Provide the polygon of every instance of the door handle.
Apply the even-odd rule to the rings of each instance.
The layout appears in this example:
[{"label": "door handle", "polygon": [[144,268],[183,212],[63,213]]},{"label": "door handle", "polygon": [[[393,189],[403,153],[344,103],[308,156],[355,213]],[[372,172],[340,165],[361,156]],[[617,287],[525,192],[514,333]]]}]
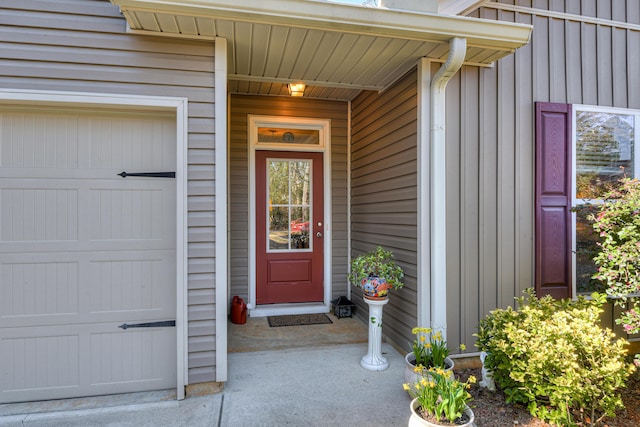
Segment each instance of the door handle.
[{"label": "door handle", "polygon": [[320,238],[322,237],[322,233],[321,232],[317,232],[316,235],[319,239]]}]

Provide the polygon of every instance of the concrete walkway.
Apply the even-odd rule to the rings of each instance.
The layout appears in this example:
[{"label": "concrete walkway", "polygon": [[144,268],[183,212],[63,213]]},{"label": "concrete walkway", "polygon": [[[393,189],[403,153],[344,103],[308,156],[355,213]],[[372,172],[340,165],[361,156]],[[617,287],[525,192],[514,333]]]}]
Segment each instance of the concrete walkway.
[{"label": "concrete walkway", "polygon": [[42,412],[37,403],[0,405],[0,426],[32,427],[49,426],[186,426],[192,427],[207,426],[251,427],[256,426],[333,426],[337,425],[383,427],[406,426],[409,418],[409,397],[402,389],[404,363],[403,356],[387,343],[381,349],[391,364],[387,370],[379,372],[366,371],[359,364],[360,359],[367,351],[367,343],[229,354],[229,378],[222,393],[210,396],[190,398],[180,402],[173,400],[158,401],[166,398],[161,391],[156,401],[131,404],[105,401],[99,409],[79,409],[67,408],[63,411]]}]

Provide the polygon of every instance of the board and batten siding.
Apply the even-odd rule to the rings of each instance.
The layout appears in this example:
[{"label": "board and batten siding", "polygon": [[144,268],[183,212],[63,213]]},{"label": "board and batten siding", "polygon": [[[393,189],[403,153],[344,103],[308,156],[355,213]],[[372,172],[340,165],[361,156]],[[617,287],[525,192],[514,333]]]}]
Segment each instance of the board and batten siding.
[{"label": "board and batten siding", "polygon": [[634,70],[640,69],[640,4],[637,0],[593,1],[570,0],[564,1],[514,0],[487,4],[469,16],[487,19],[528,24],[534,27],[530,43],[497,63],[494,68],[464,67],[449,83],[447,90],[447,181],[448,239],[447,256],[448,344],[453,349],[463,342],[472,350],[478,321],[494,308],[512,305],[525,288],[534,286],[535,101],[554,102],[640,109],[640,82]]},{"label": "board and batten siding", "polygon": [[307,118],[331,119],[331,173],[332,217],[330,225],[332,232],[332,299],[347,293],[347,249],[348,245],[347,222],[347,167],[348,123],[348,103],[343,101],[331,101],[289,97],[232,95],[230,102],[229,194],[230,254],[229,252],[231,292],[230,296],[236,295],[248,300],[249,220],[248,204],[249,200],[248,141],[248,115],[260,115]]},{"label": "board and batten siding", "polygon": [[105,0],[11,0],[0,3],[0,88],[11,89],[44,90],[135,95],[184,97],[188,98],[188,317],[188,380],[190,384],[215,380],[215,322],[216,316],[214,247],[215,243],[214,118],[214,43],[127,34],[125,20],[114,5]]},{"label": "board and batten siding", "polygon": [[[401,347],[412,340],[411,330],[417,323],[417,106],[417,72],[413,70],[385,92],[362,92],[352,103],[351,192],[351,203],[352,257],[374,249],[379,245],[393,252],[405,275],[403,289],[391,291],[390,301],[384,310],[384,334]],[[368,308],[362,299],[362,291],[353,287],[352,301],[357,304],[356,314],[367,321]]]}]

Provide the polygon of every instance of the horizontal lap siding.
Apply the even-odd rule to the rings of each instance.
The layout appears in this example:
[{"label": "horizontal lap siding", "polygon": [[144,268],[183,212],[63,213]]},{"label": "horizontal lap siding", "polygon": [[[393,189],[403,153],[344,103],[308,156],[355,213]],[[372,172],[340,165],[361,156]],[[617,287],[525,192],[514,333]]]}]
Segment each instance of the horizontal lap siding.
[{"label": "horizontal lap siding", "polygon": [[248,300],[248,248],[249,240],[248,229],[249,223],[248,198],[248,114],[325,119],[331,119],[332,216],[331,225],[332,233],[332,298],[346,294],[347,256],[347,167],[348,113],[346,102],[317,100],[302,98],[232,95],[230,105],[230,197],[229,201],[230,211],[230,266],[231,296],[236,295]]},{"label": "horizontal lap siding", "polygon": [[[499,5],[474,12],[473,17],[534,25],[531,42],[488,70],[465,66],[454,78],[447,88],[447,124],[448,218],[456,218],[448,224],[448,339],[451,349],[464,342],[471,350],[478,321],[494,308],[513,305],[513,298],[521,295],[523,290],[534,285],[534,101],[586,104],[640,109],[640,82],[632,71],[640,68],[640,30],[545,16],[544,12],[499,10]],[[640,6],[636,0],[554,2],[517,0],[515,5],[636,24],[640,23]]]},{"label": "horizontal lap siding", "polygon": [[126,23],[116,7],[106,1],[76,0],[38,1],[30,0],[14,0],[0,4],[0,88],[81,92],[96,92],[114,94],[185,97],[189,99],[188,140],[188,195],[189,349],[189,383],[215,381],[215,261],[214,256],[215,234],[214,211],[214,45],[210,43],[126,34]]},{"label": "horizontal lap siding", "polygon": [[[404,288],[391,292],[390,301],[384,311],[385,325],[383,333],[400,346],[411,340],[411,329],[417,323],[417,286],[416,281],[417,269],[417,75],[414,70],[383,93],[364,92],[352,102],[351,196],[352,258],[379,245],[393,252],[405,273]],[[368,311],[361,297],[362,292],[355,288],[352,300],[357,303],[359,316],[366,318]]]}]

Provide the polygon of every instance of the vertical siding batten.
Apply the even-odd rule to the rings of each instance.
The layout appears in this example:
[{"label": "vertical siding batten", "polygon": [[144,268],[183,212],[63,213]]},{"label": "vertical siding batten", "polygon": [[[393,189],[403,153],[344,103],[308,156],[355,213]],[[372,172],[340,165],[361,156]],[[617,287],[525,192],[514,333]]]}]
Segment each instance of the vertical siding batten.
[{"label": "vertical siding batten", "polygon": [[[515,139],[515,57],[511,55],[503,59],[498,70],[498,142],[497,158],[498,174],[497,214],[499,227],[498,232],[498,283],[504,283],[499,294],[498,306],[504,306],[512,303],[516,285],[515,280],[515,270],[516,266],[515,257],[515,242],[517,234],[515,228],[516,209],[515,200]],[[513,14],[507,16],[513,19]]]},{"label": "vertical siding batten", "polygon": [[[481,189],[480,232],[482,245],[480,265],[484,268],[481,275],[482,285],[482,313],[487,313],[498,305],[498,301],[500,289],[498,285],[498,264],[497,255],[498,251],[497,236],[499,226],[496,213],[497,205],[497,189],[498,185],[497,176],[497,96],[491,94],[497,94],[497,81],[498,65],[492,70],[480,70],[479,77],[481,81],[480,105],[483,105],[480,112],[481,134],[481,173],[480,177]],[[481,10],[481,17],[489,18],[484,10]],[[495,20],[495,14],[491,14]]]},{"label": "vertical siding batten", "polygon": [[[479,113],[478,94],[478,69],[474,67],[466,67],[460,74],[461,83],[460,90],[460,104],[466,107],[460,110],[459,122],[465,124],[460,131],[460,160],[461,186],[460,239],[458,243],[460,247],[460,291],[461,297],[459,307],[460,319],[459,336],[452,343],[466,343],[472,341],[472,334],[476,332],[469,326],[477,323],[480,299],[479,238],[478,231],[479,203],[479,187],[478,183],[479,169],[479,126],[478,117]],[[448,334],[448,340],[455,338],[451,330]],[[449,319],[456,314],[448,312]],[[453,140],[447,143],[455,143]]]},{"label": "vertical siding batten", "polygon": [[[612,69],[612,76],[616,76],[617,80],[628,81],[629,77],[627,74],[627,66],[626,62],[628,49],[626,44],[627,40],[627,34],[628,30],[613,28],[611,36],[611,46],[612,61],[611,65]],[[626,88],[625,85],[618,85],[616,81],[611,81],[612,99],[613,105],[628,105]]]},{"label": "vertical siding batten", "polygon": [[[530,118],[534,115],[532,87],[530,84],[520,84],[521,81],[530,82],[532,78],[531,66],[533,53],[530,44],[516,51],[515,56],[516,65],[514,78],[515,90],[515,101],[514,108],[516,136],[515,134],[516,152],[515,162],[516,214],[515,231],[517,240],[515,257],[516,263],[515,295],[521,295],[523,290],[533,286],[533,277],[534,273],[532,264],[519,262],[524,259],[533,259],[534,253],[534,230],[533,201],[530,195],[534,193],[534,164],[530,161],[535,155],[535,150],[529,142],[530,138],[533,133],[533,124]],[[520,22],[531,24],[531,15],[519,15]]]},{"label": "vertical siding batten", "polygon": [[[640,51],[640,31],[631,31],[627,30],[627,51],[626,55],[627,59],[627,76],[633,76],[640,68],[640,55],[636,54]],[[628,78],[627,91],[628,108],[640,109],[640,79],[636,78]],[[640,1],[638,4],[638,9],[640,10]],[[640,11],[637,13],[640,15]]]},{"label": "vertical siding batten", "polygon": [[565,26],[566,41],[565,42],[565,50],[567,54],[565,79],[566,83],[566,98],[569,103],[582,103],[582,93],[581,89],[583,76],[581,67],[580,65],[582,61],[581,56],[581,50],[574,47],[581,45],[581,24],[576,22],[566,21]]}]

